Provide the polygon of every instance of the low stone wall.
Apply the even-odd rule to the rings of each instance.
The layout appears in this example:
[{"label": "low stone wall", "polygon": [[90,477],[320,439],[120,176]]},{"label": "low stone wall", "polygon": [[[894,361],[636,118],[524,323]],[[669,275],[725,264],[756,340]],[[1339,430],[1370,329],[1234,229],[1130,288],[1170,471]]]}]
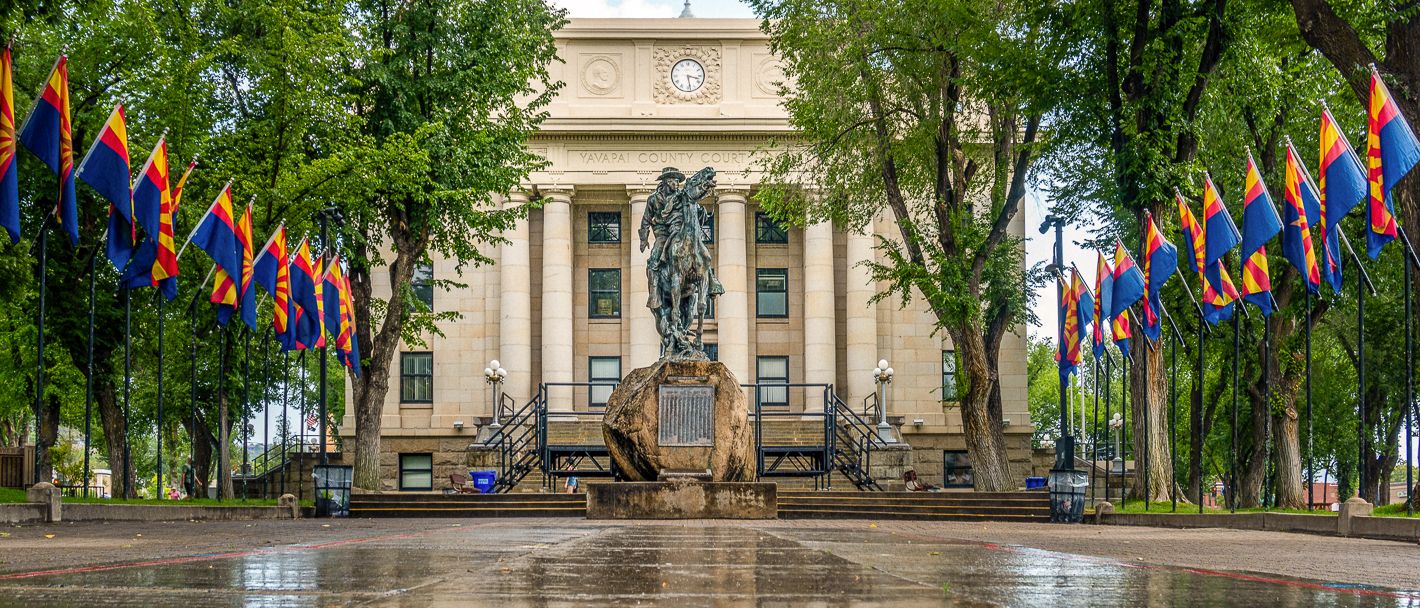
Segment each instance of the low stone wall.
[{"label": "low stone wall", "polygon": [[588,486],[587,507],[587,519],[774,519],[778,517],[776,484],[759,482],[626,482]]},{"label": "low stone wall", "polygon": [[1420,541],[1420,518],[1370,517],[1368,508],[1340,515],[1316,515],[1285,513],[1115,513],[1107,502],[1102,504],[1093,521],[1100,524],[1176,528],[1213,528],[1293,532],[1411,542]]},{"label": "low stone wall", "polygon": [[275,506],[249,506],[145,505],[70,503],[63,506],[63,521],[150,521],[155,522],[193,520],[218,521],[284,519],[293,519],[293,514],[290,508]]},{"label": "low stone wall", "polygon": [[40,503],[7,503],[0,505],[0,524],[20,524],[41,523],[45,521],[46,504]]}]

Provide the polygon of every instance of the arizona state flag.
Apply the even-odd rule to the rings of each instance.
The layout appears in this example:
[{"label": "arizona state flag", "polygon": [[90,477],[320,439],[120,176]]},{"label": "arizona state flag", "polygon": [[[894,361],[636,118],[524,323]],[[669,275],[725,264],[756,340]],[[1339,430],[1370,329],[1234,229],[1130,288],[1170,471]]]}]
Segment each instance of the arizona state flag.
[{"label": "arizona state flag", "polygon": [[297,309],[292,312],[295,330],[294,343],[296,349],[308,349],[317,347],[321,344],[322,318],[319,292],[317,292],[318,262],[312,259],[307,241],[303,239],[292,257],[290,270],[291,298]]},{"label": "arizona state flag", "polygon": [[231,277],[241,277],[243,261],[241,247],[237,237],[237,223],[234,217],[230,188],[230,184],[223,187],[207,212],[194,231],[190,240],[209,255],[216,265],[214,285],[210,301],[218,305],[218,322],[222,325],[226,324],[238,303],[237,287]]},{"label": "arizona state flag", "polygon": [[1143,274],[1136,266],[1132,258],[1117,238],[1114,265],[1114,281],[1112,289],[1110,312],[1112,317],[1118,316],[1125,311],[1144,296],[1145,288],[1145,280]]},{"label": "arizona state flag", "polygon": [[273,329],[279,343],[283,346],[283,350],[293,350],[295,345],[290,336],[290,322],[291,290],[289,270],[289,259],[285,227],[281,224],[258,253],[253,262],[253,281],[273,297]]},{"label": "arizona state flag", "polygon": [[1203,227],[1192,213],[1191,209],[1179,191],[1175,189],[1176,201],[1179,212],[1181,229],[1186,243],[1190,247],[1189,255],[1185,257],[1190,269],[1199,275],[1201,282],[1206,265],[1205,258],[1205,243]]},{"label": "arizona state flag", "polygon": [[1323,244],[1322,276],[1331,286],[1335,293],[1342,293],[1342,260],[1339,237],[1340,221],[1367,196],[1367,185],[1365,173],[1351,146],[1328,109],[1323,108],[1320,131],[1320,144],[1321,154],[1319,171],[1320,227]]},{"label": "arizona state flag", "polygon": [[1367,156],[1370,229],[1367,233],[1368,255],[1376,260],[1382,247],[1398,236],[1391,192],[1394,187],[1420,160],[1420,142],[1400,111],[1383,80],[1372,65],[1368,119]]},{"label": "arizona state flag", "polygon": [[78,225],[67,69],[67,56],[60,55],[41,93],[21,130],[20,142],[50,168],[59,179],[57,197],[56,214],[72,245],[78,245]]},{"label": "arizona state flag", "polygon": [[1151,213],[1146,210],[1145,215],[1143,270],[1142,274],[1145,280],[1145,301],[1143,309],[1144,320],[1143,325],[1145,336],[1156,343],[1161,337],[1162,332],[1161,317],[1163,308],[1160,295],[1162,287],[1177,270],[1178,254],[1177,248],[1166,239],[1153,220]]},{"label": "arizona state flag", "polygon": [[1282,239],[1284,257],[1302,274],[1307,291],[1314,294],[1320,291],[1321,273],[1317,261],[1309,228],[1312,219],[1319,216],[1320,201],[1289,140],[1285,153],[1284,227]]},{"label": "arizona state flag", "polygon": [[107,255],[117,270],[123,272],[137,247],[137,234],[135,226],[132,193],[130,187],[130,165],[124,111],[122,105],[118,103],[114,108],[77,170],[78,177],[97,191],[109,204],[109,212],[106,246]]},{"label": "arizona state flag", "polygon": [[1077,273],[1072,271],[1071,281],[1067,284],[1063,278],[1057,279],[1060,283],[1062,297],[1061,312],[1064,323],[1061,329],[1061,342],[1057,357],[1061,379],[1066,381],[1069,376],[1077,371],[1082,355],[1082,338],[1087,312],[1082,312],[1082,295],[1084,291],[1084,284]]},{"label": "arizona state flag", "polygon": [[0,226],[6,229],[13,244],[18,243],[20,236],[20,213],[19,209],[17,152],[13,95],[11,50],[8,45],[0,55]]},{"label": "arizona state flag", "polygon": [[350,279],[347,274],[344,278],[344,288],[341,293],[341,300],[342,314],[348,326],[348,331],[342,331],[348,334],[348,344],[342,355],[338,352],[337,356],[357,379],[361,374],[360,353],[358,343],[358,333]]},{"label": "arizona state flag", "polygon": [[238,295],[238,309],[241,319],[250,329],[255,330],[257,326],[257,313],[255,301],[255,293],[252,288],[253,274],[253,247],[252,212],[250,203],[245,209],[241,218],[237,225],[237,239],[241,248],[242,262]]},{"label": "arizona state flag", "polygon": [[1281,223],[1259,170],[1250,154],[1246,163],[1246,171],[1244,195],[1244,227],[1242,243],[1242,299],[1257,306],[1265,317],[1273,312],[1270,277],[1265,244],[1281,231]]},{"label": "arizona state flag", "polygon": [[1112,304],[1113,278],[1113,270],[1102,252],[1097,252],[1097,271],[1093,312],[1094,323],[1093,330],[1093,354],[1097,359],[1104,355],[1110,342],[1112,317],[1109,309]]},{"label": "arizona state flag", "polygon": [[[165,137],[159,139],[133,186],[133,215],[138,225],[142,226],[146,235],[120,279],[120,285],[129,289],[158,285],[153,278],[160,247],[158,239],[161,235],[163,208],[171,205]],[[171,300],[176,294],[175,284],[170,292],[163,290],[166,299]]]},{"label": "arizona state flag", "polygon": [[331,258],[325,263],[325,270],[321,279],[321,288],[323,323],[323,328],[329,339],[328,344],[333,343],[337,349],[343,350],[340,338],[344,331],[344,319],[341,315],[340,293],[344,286],[343,275],[338,254],[332,254]]}]

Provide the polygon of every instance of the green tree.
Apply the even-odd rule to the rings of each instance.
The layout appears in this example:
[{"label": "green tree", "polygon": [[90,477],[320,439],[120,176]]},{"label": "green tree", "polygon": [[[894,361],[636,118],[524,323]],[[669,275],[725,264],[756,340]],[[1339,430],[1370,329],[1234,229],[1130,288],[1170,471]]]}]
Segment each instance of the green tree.
[{"label": "green tree", "polygon": [[[354,172],[346,176],[347,190],[340,202],[357,318],[361,320],[358,338],[366,373],[354,381],[352,400],[356,418],[355,485],[369,489],[380,488],[379,442],[382,409],[389,386],[389,368],[402,339],[418,340],[421,332],[435,330],[430,313],[417,311],[410,283],[415,267],[433,252],[467,265],[490,262],[480,249],[500,243],[499,233],[527,214],[524,208],[500,209],[496,194],[512,191],[543,160],[523,146],[547,114],[544,109],[562,85],[550,78],[546,67],[557,58],[552,33],[565,22],[564,13],[541,0],[419,1],[395,4],[380,0],[362,0],[349,6],[358,57],[355,112],[362,120],[362,146],[342,155],[346,163],[332,170]],[[378,301],[373,294],[372,269],[382,267],[395,291],[389,302]]]},{"label": "green tree", "polygon": [[1043,117],[1057,93],[1054,71],[1066,52],[1051,33],[1040,29],[1024,2],[981,3],[951,0],[900,0],[887,2],[796,0],[752,0],[795,86],[783,89],[795,137],[777,146],[763,164],[766,176],[759,198],[777,219],[798,224],[828,220],[858,232],[885,209],[899,232],[878,242],[883,262],[869,264],[874,277],[889,287],[878,299],[916,300],[927,307],[960,356],[968,387],[959,405],[978,490],[997,491],[1016,487],[1008,468],[1000,411],[998,367],[1000,341],[1028,318],[1022,240],[1012,233],[1041,142]]}]

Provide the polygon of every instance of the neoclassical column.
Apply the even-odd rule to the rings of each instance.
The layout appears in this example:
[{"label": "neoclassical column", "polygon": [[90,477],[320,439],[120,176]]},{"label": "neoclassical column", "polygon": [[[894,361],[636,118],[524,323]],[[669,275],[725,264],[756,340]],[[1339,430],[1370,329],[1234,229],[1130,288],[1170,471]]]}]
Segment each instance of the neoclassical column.
[{"label": "neoclassical column", "polygon": [[841,395],[848,404],[859,403],[876,389],[870,373],[879,358],[877,351],[877,312],[872,300],[876,290],[870,271],[863,263],[874,258],[874,248],[873,226],[871,222],[865,229],[868,233],[849,232],[846,236],[846,282],[845,287],[846,373],[847,391]]},{"label": "neoclassical column", "polygon": [[[571,187],[553,186],[540,188],[543,194],[542,284],[541,305],[542,313],[541,346],[542,383],[572,382],[574,366],[573,347],[573,270],[571,202],[574,191]],[[549,411],[572,411],[573,401],[565,391],[559,391],[550,396]]]},{"label": "neoclassical column", "polygon": [[651,190],[641,186],[628,186],[627,190],[630,198],[630,221],[627,231],[627,239],[630,243],[630,258],[628,266],[628,292],[622,303],[623,317],[629,325],[629,348],[623,369],[635,369],[653,364],[659,357],[659,338],[650,309],[646,307],[649,290],[646,269],[649,251],[640,251],[640,239],[637,235]]},{"label": "neoclassical column", "polygon": [[[519,221],[504,234],[507,240],[499,248],[499,302],[500,314],[498,351],[495,355],[509,372],[503,391],[521,403],[531,398],[530,382],[533,372],[531,350],[530,243],[528,222],[526,218]],[[513,192],[504,200],[503,207],[509,209],[526,205],[529,199],[525,192]]]},{"label": "neoclassical column", "polygon": [[[833,263],[833,228],[831,222],[820,222],[806,227],[804,231],[803,258],[804,312],[804,356],[805,382],[812,384],[834,384],[836,375],[836,324]],[[821,410],[824,405],[821,400],[810,399],[805,402],[805,410]]]},{"label": "neoclassical column", "polygon": [[748,189],[724,186],[717,189],[718,198],[716,211],[718,264],[717,273],[725,291],[716,302],[716,316],[719,339],[719,358],[742,383],[754,382],[754,376],[750,373],[748,339],[749,330],[746,239],[746,206]]}]

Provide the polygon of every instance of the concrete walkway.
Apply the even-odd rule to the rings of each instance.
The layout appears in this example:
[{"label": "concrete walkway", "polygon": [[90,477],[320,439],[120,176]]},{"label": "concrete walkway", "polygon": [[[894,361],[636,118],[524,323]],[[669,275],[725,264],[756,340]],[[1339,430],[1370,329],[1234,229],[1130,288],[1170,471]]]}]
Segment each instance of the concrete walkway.
[{"label": "concrete walkway", "polygon": [[180,523],[84,523],[0,528],[0,606],[86,605],[207,606],[454,606],[715,605],[1070,606],[1117,605],[1242,606],[1271,605],[1412,606],[1420,601],[1420,547],[1399,543],[1281,533],[1027,524],[835,521],[691,522],[593,522],[565,519],[439,520],[383,519]]}]

